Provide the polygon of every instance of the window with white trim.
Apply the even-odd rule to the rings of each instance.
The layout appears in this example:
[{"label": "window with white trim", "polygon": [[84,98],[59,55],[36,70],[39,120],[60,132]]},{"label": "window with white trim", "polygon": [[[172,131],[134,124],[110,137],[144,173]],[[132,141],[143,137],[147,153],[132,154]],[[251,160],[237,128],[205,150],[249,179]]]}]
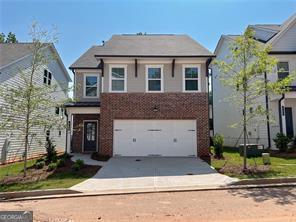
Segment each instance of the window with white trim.
[{"label": "window with white trim", "polygon": [[88,97],[89,98],[94,97],[98,97],[99,91],[99,79],[97,74],[85,74],[84,77],[84,97]]},{"label": "window with white trim", "polygon": [[278,74],[278,79],[281,80],[285,78],[289,75],[289,63],[287,62],[278,62],[277,66]]},{"label": "window with white trim", "polygon": [[146,68],[146,91],[149,92],[162,92],[163,90],[163,71],[163,67],[158,65],[147,65]]},{"label": "window with white trim", "polygon": [[126,90],[126,68],[127,70],[126,66],[114,65],[115,66],[110,66],[110,91],[113,92],[125,92]]},{"label": "window with white trim", "polygon": [[183,91],[188,92],[196,92],[200,91],[200,66],[196,65],[187,65],[183,66]]}]

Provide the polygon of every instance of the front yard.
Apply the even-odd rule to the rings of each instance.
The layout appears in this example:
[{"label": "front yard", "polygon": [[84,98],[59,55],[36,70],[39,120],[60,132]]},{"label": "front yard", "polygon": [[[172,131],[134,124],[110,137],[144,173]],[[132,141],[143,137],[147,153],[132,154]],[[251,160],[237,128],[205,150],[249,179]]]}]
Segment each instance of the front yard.
[{"label": "front yard", "polygon": [[0,192],[15,191],[45,189],[68,188],[85,180],[91,177],[99,170],[100,166],[91,166],[85,165],[78,170],[74,170],[73,167],[74,162],[69,159],[66,161],[65,165],[57,168],[53,170],[49,170],[47,165],[40,169],[36,169],[36,159],[34,160],[28,160],[28,174],[26,178],[23,177],[23,162],[21,162],[0,166]]},{"label": "front yard", "polygon": [[236,148],[225,147],[223,155],[224,155],[224,159],[218,160],[212,157],[212,166],[219,172],[227,175],[231,177],[235,177],[241,179],[267,178],[286,177],[296,177],[296,153],[278,154],[273,154],[270,159],[271,159],[271,165],[263,165],[262,157],[256,157],[248,158],[247,162],[250,169],[250,172],[246,174],[242,172],[243,158],[239,154]]}]

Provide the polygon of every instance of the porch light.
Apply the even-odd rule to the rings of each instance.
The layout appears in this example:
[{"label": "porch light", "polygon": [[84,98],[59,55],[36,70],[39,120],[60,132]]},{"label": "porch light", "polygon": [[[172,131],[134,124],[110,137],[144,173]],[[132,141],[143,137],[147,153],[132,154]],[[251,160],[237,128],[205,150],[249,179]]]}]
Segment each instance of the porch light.
[{"label": "porch light", "polygon": [[154,112],[158,112],[159,110],[159,109],[156,104],[153,109]]}]

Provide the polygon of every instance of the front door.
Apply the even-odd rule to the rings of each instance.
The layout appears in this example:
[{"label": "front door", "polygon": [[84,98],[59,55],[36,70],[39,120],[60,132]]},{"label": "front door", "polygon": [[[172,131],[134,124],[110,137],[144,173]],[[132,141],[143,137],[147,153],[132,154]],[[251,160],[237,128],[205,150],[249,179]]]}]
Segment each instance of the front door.
[{"label": "front door", "polygon": [[97,150],[97,122],[95,121],[85,121],[84,124],[84,152],[93,152]]},{"label": "front door", "polygon": [[293,121],[292,108],[290,107],[286,107],[285,110],[286,127],[286,135],[290,137],[294,137]]}]

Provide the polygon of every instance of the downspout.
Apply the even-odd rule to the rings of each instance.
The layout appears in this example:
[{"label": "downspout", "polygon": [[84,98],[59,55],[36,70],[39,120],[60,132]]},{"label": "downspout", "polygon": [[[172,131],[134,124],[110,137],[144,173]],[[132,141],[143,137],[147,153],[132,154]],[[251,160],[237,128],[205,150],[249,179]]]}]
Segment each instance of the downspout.
[{"label": "downspout", "polygon": [[[208,102],[209,118],[210,116],[210,111],[212,115],[212,122],[214,122],[213,119],[214,121],[213,110],[213,85],[212,72],[210,76],[209,71],[209,66],[212,60],[212,58],[209,58],[206,62],[206,72],[208,79]],[[211,94],[210,94],[210,90],[209,86],[210,82],[210,77],[211,79]],[[212,101],[211,108],[210,110],[210,101]],[[212,100],[210,100],[211,98],[210,96],[212,93]],[[214,135],[214,126],[212,130],[213,132]],[[210,126],[210,122],[209,123],[209,128]],[[210,118],[208,119],[210,120]],[[212,124],[213,126],[213,123]]]},{"label": "downspout", "polygon": [[268,146],[269,148],[271,147],[271,143],[270,128],[270,123],[269,108],[269,101],[267,87],[267,74],[265,71],[264,75],[265,83],[265,97],[266,109],[267,115],[266,113],[267,127],[268,142]]},{"label": "downspout", "polygon": [[64,113],[66,117],[67,126],[66,129],[66,138],[65,149],[65,153],[67,153],[68,139],[68,115],[66,110],[66,108]]},{"label": "downspout", "polygon": [[279,116],[280,131],[282,133],[283,133],[282,118],[282,110],[281,103],[284,98],[285,98],[285,94],[282,94],[282,96],[279,100],[278,104]]}]

